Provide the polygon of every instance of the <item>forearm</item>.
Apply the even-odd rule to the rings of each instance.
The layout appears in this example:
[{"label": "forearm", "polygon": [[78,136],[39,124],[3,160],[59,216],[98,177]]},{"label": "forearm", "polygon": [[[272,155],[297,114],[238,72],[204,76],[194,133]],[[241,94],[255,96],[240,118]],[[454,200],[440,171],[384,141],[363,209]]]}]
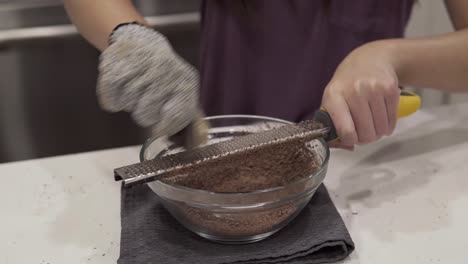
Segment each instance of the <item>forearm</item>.
[{"label": "forearm", "polygon": [[468,92],[468,29],[463,30],[443,35],[432,37],[413,39],[399,39],[382,41],[382,45],[386,45],[391,50],[390,54],[394,64],[400,85],[407,86],[434,88],[451,92]]},{"label": "forearm", "polygon": [[143,17],[137,11],[130,0],[64,0],[65,8],[70,18],[84,38],[97,48],[102,51],[108,46],[109,35],[116,26],[121,23],[137,21],[141,23],[146,24]]}]

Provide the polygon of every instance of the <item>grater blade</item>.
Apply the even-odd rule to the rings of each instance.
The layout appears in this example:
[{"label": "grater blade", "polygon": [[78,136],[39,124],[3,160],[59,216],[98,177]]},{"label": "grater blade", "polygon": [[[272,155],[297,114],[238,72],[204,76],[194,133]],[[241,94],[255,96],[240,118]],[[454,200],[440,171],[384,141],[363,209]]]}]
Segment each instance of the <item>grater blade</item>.
[{"label": "grater blade", "polygon": [[304,121],[296,124],[290,124],[264,131],[234,138],[229,140],[165,156],[119,168],[114,170],[115,180],[118,181],[123,180],[124,187],[130,187],[134,185],[147,183],[152,181],[165,179],[176,175],[177,171],[191,167],[194,168],[203,163],[210,162],[229,162],[231,155],[239,155],[253,151],[260,151],[264,148],[272,147],[279,144],[294,144],[300,142],[305,143],[314,139],[325,137],[329,131],[329,127],[324,127],[321,123],[314,121]]}]

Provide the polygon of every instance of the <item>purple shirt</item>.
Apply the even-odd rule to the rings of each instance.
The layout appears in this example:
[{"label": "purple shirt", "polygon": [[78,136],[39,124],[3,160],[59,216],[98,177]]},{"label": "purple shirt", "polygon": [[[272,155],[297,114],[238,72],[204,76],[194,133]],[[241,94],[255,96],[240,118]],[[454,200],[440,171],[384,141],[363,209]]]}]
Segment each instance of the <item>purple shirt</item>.
[{"label": "purple shirt", "polygon": [[204,0],[202,6],[201,80],[201,101],[207,115],[232,114],[249,114],[264,115],[294,121],[299,121],[310,117],[320,104],[323,91],[338,65],[350,51],[363,44],[378,39],[402,37],[412,9],[413,0],[247,0]]}]

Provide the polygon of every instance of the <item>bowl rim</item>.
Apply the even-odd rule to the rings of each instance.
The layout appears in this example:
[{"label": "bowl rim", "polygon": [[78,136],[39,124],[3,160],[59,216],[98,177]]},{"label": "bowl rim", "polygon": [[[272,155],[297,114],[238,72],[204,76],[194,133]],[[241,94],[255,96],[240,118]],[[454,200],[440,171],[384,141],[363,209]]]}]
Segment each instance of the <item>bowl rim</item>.
[{"label": "bowl rim", "polygon": [[[287,185],[274,187],[270,188],[257,190],[249,192],[225,193],[219,192],[205,191],[207,190],[194,189],[179,185],[166,183],[158,180],[158,184],[159,184],[166,188],[173,188],[182,191],[193,193],[199,193],[205,195],[214,195],[228,197],[232,197],[249,195],[262,194],[270,192],[274,192],[290,188],[296,185],[307,181],[317,175],[321,175],[321,174],[327,167],[330,157],[330,149],[326,141],[322,137],[317,139],[324,147],[326,152],[324,161],[320,165],[317,170],[310,175],[293,182]],[[255,119],[262,119],[268,121],[272,121],[281,123],[286,124],[292,124],[293,122],[277,118],[270,117],[258,115],[246,115],[233,114],[229,115],[215,115],[202,118],[205,120],[224,119],[246,118]],[[145,160],[144,155],[146,150],[154,141],[158,139],[157,137],[151,137],[145,141],[140,150],[139,157],[141,162]],[[320,185],[319,183],[316,187]]]}]

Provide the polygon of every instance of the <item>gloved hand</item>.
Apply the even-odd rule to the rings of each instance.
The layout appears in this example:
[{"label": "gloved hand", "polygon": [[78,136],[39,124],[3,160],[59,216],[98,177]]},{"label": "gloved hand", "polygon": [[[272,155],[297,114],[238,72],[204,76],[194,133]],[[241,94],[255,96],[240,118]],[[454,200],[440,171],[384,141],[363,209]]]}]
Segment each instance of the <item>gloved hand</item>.
[{"label": "gloved hand", "polygon": [[199,91],[199,79],[197,70],[176,54],[167,40],[163,35],[154,30],[138,24],[132,23],[118,26],[110,36],[110,46],[100,55],[99,74],[97,92],[99,102],[102,108],[111,112],[126,111],[131,113],[132,117],[140,126],[152,128],[154,136],[173,135],[189,125],[196,117],[202,115],[198,103]]}]

